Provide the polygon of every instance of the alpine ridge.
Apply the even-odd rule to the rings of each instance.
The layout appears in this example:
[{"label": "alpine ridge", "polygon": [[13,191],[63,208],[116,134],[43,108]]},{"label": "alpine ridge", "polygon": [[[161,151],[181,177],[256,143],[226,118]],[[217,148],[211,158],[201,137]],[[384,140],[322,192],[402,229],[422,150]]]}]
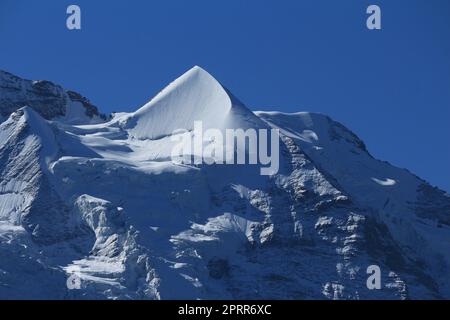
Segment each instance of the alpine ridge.
[{"label": "alpine ridge", "polygon": [[[425,299],[450,298],[450,196],[406,170],[373,158],[366,146],[352,131],[325,115],[309,113],[252,112],[216,79],[200,67],[194,67],[172,83],[136,112],[103,116],[86,98],[47,81],[31,82],[0,70],[0,299]],[[172,138],[178,130],[193,131],[195,121],[202,121],[206,128],[228,129],[271,128],[280,130],[280,168],[277,174],[262,177],[257,165],[188,165],[171,162]],[[373,265],[381,268],[381,290],[368,290],[366,269]],[[79,281],[79,289],[67,284],[72,279]]]}]

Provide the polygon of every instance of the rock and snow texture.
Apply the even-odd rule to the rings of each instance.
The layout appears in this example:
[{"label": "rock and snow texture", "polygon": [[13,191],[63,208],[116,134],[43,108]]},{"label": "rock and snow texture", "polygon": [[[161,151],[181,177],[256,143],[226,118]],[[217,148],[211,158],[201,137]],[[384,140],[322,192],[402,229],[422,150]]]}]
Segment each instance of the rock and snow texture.
[{"label": "rock and snow texture", "polygon": [[23,79],[4,71],[0,70],[0,118],[9,116],[13,112],[25,106],[31,107],[43,117],[48,120],[57,119],[62,122],[73,124],[97,123],[106,121],[107,117],[99,113],[98,108],[91,104],[88,99],[73,91],[65,91],[63,88],[48,81],[32,81]]},{"label": "rock and snow texture", "polygon": [[[126,121],[126,126],[130,135],[139,139],[157,140],[163,137],[170,135],[178,129],[193,130],[195,121],[202,121],[204,129],[213,128],[222,129],[244,124],[240,121],[243,114],[250,118],[257,118],[238,101],[227,92],[225,88],[210,75],[199,67],[194,67],[168,86],[146,105],[131,115],[127,115],[122,121]],[[240,112],[241,118],[233,115]]]},{"label": "rock and snow texture", "polygon": [[[87,99],[47,82],[29,82],[0,71],[0,109],[3,117],[0,127],[0,299],[7,299],[300,299],[419,299],[450,298],[450,197],[409,172],[373,158],[362,141],[351,131],[324,115],[307,113],[251,112],[214,78],[201,68],[196,66],[171,84],[146,105],[134,113],[117,115],[109,121],[97,121],[98,111],[86,107]],[[173,131],[179,129],[192,132],[194,121],[202,121],[207,128],[277,128],[281,131],[280,170],[275,176],[262,176],[256,165],[183,165],[170,161]],[[381,268],[382,290],[368,290],[366,270],[372,264]],[[79,280],[79,290],[66,285],[73,276]]]}]

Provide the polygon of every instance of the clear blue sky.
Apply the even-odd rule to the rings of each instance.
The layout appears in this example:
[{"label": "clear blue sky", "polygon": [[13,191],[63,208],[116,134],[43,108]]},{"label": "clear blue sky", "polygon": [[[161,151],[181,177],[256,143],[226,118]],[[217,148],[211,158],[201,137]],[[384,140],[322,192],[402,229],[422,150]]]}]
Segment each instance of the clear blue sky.
[{"label": "clear blue sky", "polygon": [[[105,112],[135,110],[176,77],[194,65],[200,65],[209,71],[253,110],[310,111],[325,113],[349,127],[363,139],[374,156],[410,170],[445,190],[450,191],[450,0],[329,0],[266,1],[262,0],[196,0],[108,1],[0,0],[0,68],[30,79],[48,79],[86,95]],[[69,4],[78,4],[82,10],[82,31],[68,31],[65,26],[66,9]],[[366,9],[369,4],[378,4],[382,10],[382,31],[370,31],[365,28]]]}]

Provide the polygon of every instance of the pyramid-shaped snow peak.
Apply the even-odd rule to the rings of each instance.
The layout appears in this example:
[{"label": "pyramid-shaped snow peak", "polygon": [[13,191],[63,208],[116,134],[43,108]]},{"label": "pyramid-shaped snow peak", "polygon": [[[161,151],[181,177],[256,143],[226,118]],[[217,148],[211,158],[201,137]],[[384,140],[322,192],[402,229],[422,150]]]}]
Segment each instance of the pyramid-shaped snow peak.
[{"label": "pyramid-shaped snow peak", "polygon": [[178,130],[193,130],[195,121],[202,121],[203,127],[220,129],[236,127],[243,118],[247,122],[262,124],[257,117],[237,100],[212,76],[202,68],[195,66],[169,85],[147,104],[126,119],[126,128],[130,135],[138,139],[158,139],[169,135]]}]

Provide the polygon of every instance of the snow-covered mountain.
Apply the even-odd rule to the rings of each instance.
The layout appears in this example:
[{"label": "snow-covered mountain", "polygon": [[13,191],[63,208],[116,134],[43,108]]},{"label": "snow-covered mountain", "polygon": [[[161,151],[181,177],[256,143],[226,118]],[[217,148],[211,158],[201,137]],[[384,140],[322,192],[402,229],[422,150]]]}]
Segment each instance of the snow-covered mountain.
[{"label": "snow-covered mountain", "polygon": [[[0,72],[0,112],[2,116],[0,128],[0,299],[378,299],[421,299],[450,298],[450,196],[409,172],[373,158],[362,141],[348,129],[324,115],[307,113],[252,112],[202,68],[195,67],[172,83],[145,106],[133,113],[120,113],[108,120],[85,98],[48,82],[23,80],[8,73]],[[188,165],[171,162],[174,131],[178,129],[193,130],[194,121],[202,121],[205,127],[224,129],[233,128],[277,128],[281,132],[280,169],[276,175],[262,177],[258,165]],[[372,265],[380,266],[382,289],[368,290],[366,269]]]}]

